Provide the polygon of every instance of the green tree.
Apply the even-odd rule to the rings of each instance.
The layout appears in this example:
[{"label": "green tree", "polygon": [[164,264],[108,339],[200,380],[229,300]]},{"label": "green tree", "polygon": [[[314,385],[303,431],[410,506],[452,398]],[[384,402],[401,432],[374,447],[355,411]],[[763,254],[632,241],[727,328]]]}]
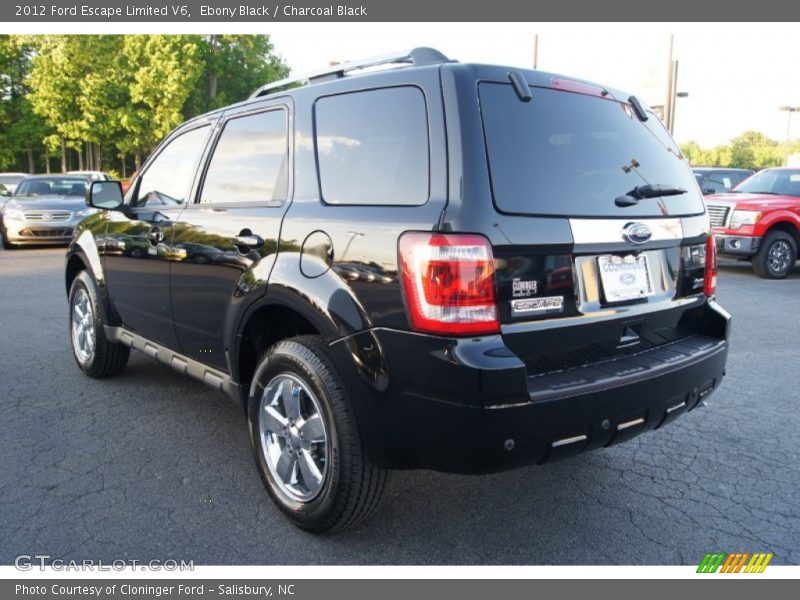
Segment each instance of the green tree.
[{"label": "green tree", "polygon": [[33,49],[27,38],[20,36],[0,35],[0,169],[15,169],[35,172],[40,153],[45,149],[42,142],[47,133],[47,129],[43,120],[34,113],[28,94],[29,90],[27,78],[30,71]]},{"label": "green tree", "polygon": [[76,156],[79,168],[107,168],[119,157],[125,172],[125,156],[133,155],[136,165],[171,130],[189,117],[245,98],[258,86],[286,75],[289,69],[275,53],[268,36],[226,35],[39,35],[35,36],[0,36],[0,165],[20,164],[26,153],[29,162],[44,149],[50,152],[60,152],[62,170],[72,167]]},{"label": "green tree", "polygon": [[268,35],[215,35],[198,36],[198,43],[203,64],[203,73],[187,105],[187,116],[199,114],[236,102],[244,100],[257,88],[266,83],[287,77],[289,70],[282,58],[275,54],[273,46]]},{"label": "green tree", "polygon": [[697,142],[691,141],[680,145],[681,152],[691,165],[700,165],[704,164],[704,152]]},{"label": "green tree", "polygon": [[34,112],[43,118],[45,122],[54,132],[44,140],[50,150],[60,149],[62,170],[67,168],[66,147],[72,148],[80,154],[83,148],[83,140],[85,129],[80,103],[82,80],[87,69],[91,69],[91,61],[95,58],[84,53],[84,36],[48,35],[46,36],[31,36],[35,49],[29,82],[31,89],[29,96]]},{"label": "green tree", "polygon": [[748,131],[731,140],[731,166],[739,168],[752,168],[759,166],[756,157],[757,153],[767,147],[771,146],[776,147],[778,143],[768,138],[763,133],[752,131]]},{"label": "green tree", "polygon": [[784,144],[780,144],[762,133],[754,131],[748,131],[735,138],[727,145],[719,145],[711,149],[703,149],[697,143],[692,141],[681,145],[681,150],[693,166],[713,166],[754,169],[755,170],[784,165],[787,156],[800,151],[800,139]]},{"label": "green tree", "polygon": [[137,168],[141,162],[142,156],[155,146],[163,137],[184,120],[184,107],[202,74],[203,64],[200,55],[201,51],[198,36],[184,35],[137,35],[124,37],[123,53],[125,68],[129,78],[129,100],[120,113],[120,122],[125,132],[118,144],[120,151],[134,154]]}]

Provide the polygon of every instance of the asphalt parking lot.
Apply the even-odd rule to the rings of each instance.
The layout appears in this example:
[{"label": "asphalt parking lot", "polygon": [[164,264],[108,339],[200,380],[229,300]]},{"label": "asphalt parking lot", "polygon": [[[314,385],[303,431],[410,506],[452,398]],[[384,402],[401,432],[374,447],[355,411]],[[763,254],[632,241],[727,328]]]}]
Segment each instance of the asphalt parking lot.
[{"label": "asphalt parking lot", "polygon": [[10,564],[18,554],[46,554],[63,559],[180,559],[212,564],[697,564],[706,552],[772,551],[774,564],[800,564],[800,377],[800,268],[786,281],[768,281],[757,278],[746,263],[730,263],[721,267],[718,296],[735,318],[727,379],[705,406],[668,426],[624,444],[566,461],[484,477],[457,476],[428,472],[394,472],[381,510],[373,519],[341,535],[315,537],[289,526],[269,500],[253,465],[242,410],[225,397],[136,352],[121,377],[104,381],[89,380],[77,369],[69,347],[63,279],[63,248],[0,251],[0,564]]}]

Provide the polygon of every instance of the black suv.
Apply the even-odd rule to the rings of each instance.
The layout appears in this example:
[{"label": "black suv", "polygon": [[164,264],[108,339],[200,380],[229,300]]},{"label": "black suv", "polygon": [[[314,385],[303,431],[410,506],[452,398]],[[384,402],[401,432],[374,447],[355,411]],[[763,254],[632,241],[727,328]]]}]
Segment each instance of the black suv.
[{"label": "black suv", "polygon": [[537,463],[621,442],[691,410],[719,385],[725,371],[729,317],[715,302],[716,258],[700,191],[675,142],[643,103],[616,90],[547,73],[456,62],[425,48],[375,61],[341,65],[305,78],[266,85],[245,101],[191,120],[169,135],[144,164],[123,199],[117,182],[93,182],[86,201],[101,211],[81,222],[68,252],[66,273],[73,352],[81,369],[92,378],[119,374],[133,347],[234,397],[246,411],[256,462],[272,500],[298,526],[313,531],[340,529],[366,516],[379,504],[389,468],[424,468],[463,473],[486,473]]}]

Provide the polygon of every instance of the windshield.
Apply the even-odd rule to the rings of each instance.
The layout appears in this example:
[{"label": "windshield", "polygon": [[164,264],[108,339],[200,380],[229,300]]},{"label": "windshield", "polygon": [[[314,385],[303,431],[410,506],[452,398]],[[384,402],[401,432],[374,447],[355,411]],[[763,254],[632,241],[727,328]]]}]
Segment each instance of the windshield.
[{"label": "windshield", "polygon": [[[651,114],[647,122],[640,122],[628,104],[589,95],[536,87],[531,88],[533,98],[528,102],[522,102],[510,84],[484,82],[478,85],[494,200],[498,210],[510,213],[571,216],[618,217],[676,216],[702,213],[704,208],[693,173],[657,117]],[[658,184],[685,189],[687,194],[642,200],[634,206],[620,207],[615,205],[615,199],[644,184]]]},{"label": "windshield", "polygon": [[736,187],[734,191],[744,193],[758,193],[784,195],[800,196],[800,169],[768,169],[759,172],[749,178]]},{"label": "windshield", "polygon": [[16,191],[16,196],[23,196],[27,195],[31,196],[52,195],[77,196],[84,196],[88,185],[85,178],[49,177],[47,178],[32,178],[23,180]]},{"label": "windshield", "polygon": [[721,171],[705,171],[701,172],[695,171],[695,177],[701,190],[705,193],[709,191],[715,193],[721,193],[729,191],[736,185],[732,175],[727,172]]}]

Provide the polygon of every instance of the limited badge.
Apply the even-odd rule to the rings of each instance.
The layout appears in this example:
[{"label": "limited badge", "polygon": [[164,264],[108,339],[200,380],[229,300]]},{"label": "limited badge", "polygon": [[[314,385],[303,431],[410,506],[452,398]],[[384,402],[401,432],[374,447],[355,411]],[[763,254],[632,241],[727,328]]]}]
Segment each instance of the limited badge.
[{"label": "limited badge", "polygon": [[512,280],[512,293],[513,297],[526,297],[537,294],[538,289],[538,284],[536,280],[521,280],[519,277]]}]

